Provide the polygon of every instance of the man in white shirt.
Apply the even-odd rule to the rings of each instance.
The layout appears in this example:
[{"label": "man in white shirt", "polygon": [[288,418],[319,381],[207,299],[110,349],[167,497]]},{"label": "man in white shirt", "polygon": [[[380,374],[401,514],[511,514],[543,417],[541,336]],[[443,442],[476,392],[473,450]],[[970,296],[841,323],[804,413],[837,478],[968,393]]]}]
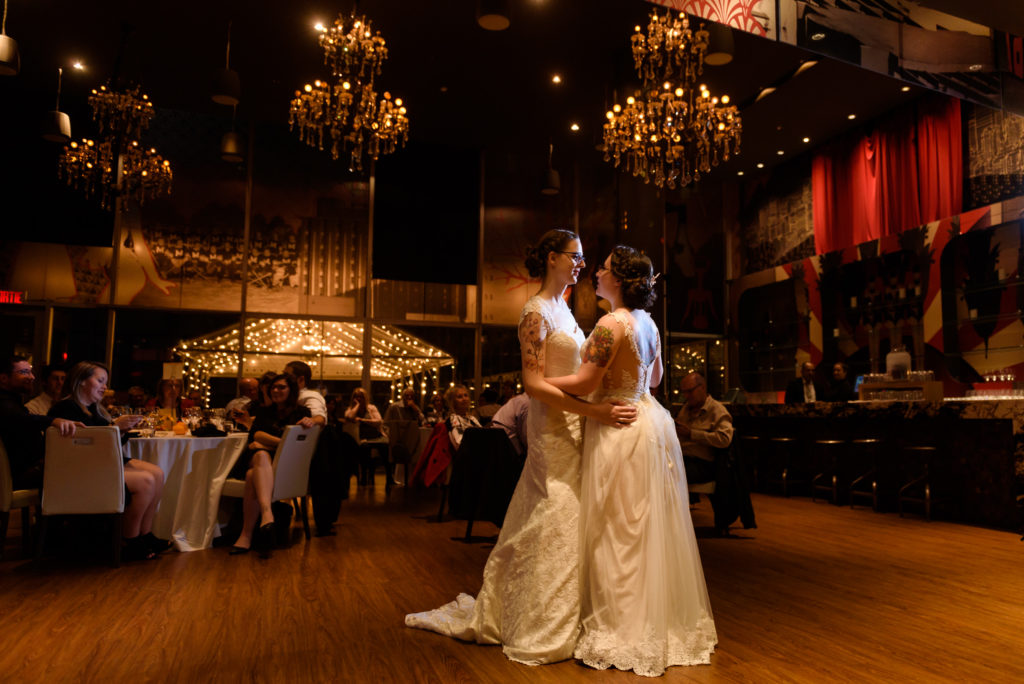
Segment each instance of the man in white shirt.
[{"label": "man in white shirt", "polygon": [[53,403],[60,399],[66,379],[66,373],[60,366],[50,365],[44,368],[42,380],[42,392],[24,405],[31,415],[47,415],[49,410]]},{"label": "man in white shirt", "polygon": [[312,417],[302,418],[297,424],[309,429],[314,425],[324,426],[327,422],[326,402],[320,393],[308,388],[312,377],[312,372],[309,365],[300,361],[293,361],[286,365],[284,372],[294,376],[299,387],[298,404],[309,409]]},{"label": "man in white shirt", "polygon": [[238,382],[238,396],[230,401],[226,404],[225,411],[228,416],[233,416],[235,411],[249,411],[251,401],[255,401],[258,396],[258,379],[243,377]]},{"label": "man in white shirt", "polygon": [[529,404],[529,396],[523,393],[511,398],[495,413],[490,424],[491,427],[499,427],[505,430],[517,455],[524,456],[528,450],[528,446],[526,426]]}]

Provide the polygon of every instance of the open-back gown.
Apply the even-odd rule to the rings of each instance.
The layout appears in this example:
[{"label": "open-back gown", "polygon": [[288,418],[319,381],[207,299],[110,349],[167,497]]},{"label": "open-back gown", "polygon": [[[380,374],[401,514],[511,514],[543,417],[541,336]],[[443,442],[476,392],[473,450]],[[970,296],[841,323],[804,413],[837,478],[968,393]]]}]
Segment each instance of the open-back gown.
[{"label": "open-back gown", "polygon": [[[650,394],[649,385],[654,360],[660,353],[657,328],[646,311],[638,310],[628,313],[619,310],[612,315],[625,327],[626,336],[592,401],[620,400],[638,407],[637,421],[621,430],[588,420],[584,438],[581,507],[582,632],[574,655],[587,664],[602,670],[610,666],[648,676],[661,675],[667,666],[709,663],[717,638],[689,509],[688,492],[680,447],[671,416]],[[617,361],[628,354],[627,364]]]},{"label": "open-back gown", "polygon": [[[581,422],[578,416],[555,409],[531,399],[527,418],[528,456],[496,544],[485,565],[482,586],[476,598],[464,593],[439,609],[406,615],[407,626],[431,630],[456,638],[488,644],[502,644],[505,655],[512,660],[532,665],[554,662],[572,657],[579,632],[579,539]],[[520,319],[530,313],[540,314],[544,339],[544,376],[554,377],[576,373],[580,363],[579,350],[584,338],[564,301],[553,305],[535,296],[526,303]]]}]

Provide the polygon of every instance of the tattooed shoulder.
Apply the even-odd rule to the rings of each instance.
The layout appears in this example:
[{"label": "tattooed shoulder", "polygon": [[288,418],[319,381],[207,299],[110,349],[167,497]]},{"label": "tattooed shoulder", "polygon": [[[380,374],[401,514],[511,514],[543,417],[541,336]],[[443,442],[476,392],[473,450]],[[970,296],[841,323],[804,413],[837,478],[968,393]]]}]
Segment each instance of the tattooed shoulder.
[{"label": "tattooed shoulder", "polygon": [[611,358],[614,346],[614,334],[612,330],[604,326],[599,324],[593,331],[586,341],[581,351],[583,363],[591,362],[600,367],[606,366]]},{"label": "tattooed shoulder", "polygon": [[544,342],[541,336],[541,317],[535,313],[528,313],[522,320],[519,327],[519,336],[524,370],[541,371],[543,367],[543,356]]}]

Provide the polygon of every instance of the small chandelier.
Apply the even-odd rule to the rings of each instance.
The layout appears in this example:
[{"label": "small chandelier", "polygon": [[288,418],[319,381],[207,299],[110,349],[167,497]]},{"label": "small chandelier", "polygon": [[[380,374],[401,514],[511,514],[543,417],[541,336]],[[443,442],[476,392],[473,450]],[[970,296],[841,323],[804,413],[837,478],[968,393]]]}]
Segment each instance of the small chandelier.
[{"label": "small chandelier", "polygon": [[325,64],[331,71],[332,81],[315,80],[296,93],[290,104],[289,125],[306,144],[323,151],[326,144],[333,159],[337,160],[343,153],[347,153],[350,171],[362,171],[365,156],[375,161],[380,156],[392,153],[407,142],[409,120],[401,98],[393,98],[387,91],[379,101],[373,80],[380,74],[388,53],[385,41],[379,32],[374,33],[369,21],[354,14],[347,19],[339,15],[332,27],[321,30],[319,41],[324,53]]},{"label": "small chandelier", "polygon": [[713,97],[704,84],[697,85],[708,44],[708,33],[702,28],[693,31],[684,12],[673,18],[669,13],[661,17],[653,10],[646,33],[637,25],[631,41],[635,67],[643,88],[627,99],[624,107],[616,103],[607,113],[603,133],[605,159],[617,167],[624,163],[627,171],[648,183],[653,181],[658,187],[682,187],[700,179],[701,174],[738,153],[742,128],[741,119],[735,106],[729,106],[729,96]]},{"label": "small chandelier", "polygon": [[148,127],[154,113],[152,103],[139,87],[119,92],[102,85],[98,90],[94,89],[88,99],[100,136],[98,140],[86,139],[66,145],[59,161],[58,174],[70,187],[81,192],[88,198],[97,198],[104,209],[111,209],[117,196],[132,197],[140,202],[170,192],[173,175],[169,162],[151,148],[143,148],[137,139]]}]

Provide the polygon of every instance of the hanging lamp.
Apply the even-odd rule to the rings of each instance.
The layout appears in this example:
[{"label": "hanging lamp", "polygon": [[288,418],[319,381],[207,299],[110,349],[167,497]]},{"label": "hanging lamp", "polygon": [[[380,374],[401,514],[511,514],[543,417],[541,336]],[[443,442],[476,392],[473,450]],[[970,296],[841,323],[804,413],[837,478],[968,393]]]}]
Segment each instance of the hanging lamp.
[{"label": "hanging lamp", "polygon": [[220,148],[221,158],[226,162],[234,164],[243,162],[245,158],[243,142],[241,135],[235,129],[235,122],[236,108],[233,107],[232,124],[232,129],[224,134],[221,141]]},{"label": "hanging lamp", "polygon": [[45,140],[58,143],[65,144],[71,140],[71,123],[69,115],[67,113],[60,111],[60,102],[62,75],[62,68],[58,67],[58,73],[56,103],[55,110],[46,113],[43,121],[42,136]]},{"label": "hanging lamp", "polygon": [[555,195],[559,193],[560,189],[560,176],[558,171],[554,169],[552,164],[553,152],[553,142],[549,146],[549,159],[548,168],[545,175],[545,178],[541,193],[547,195]]},{"label": "hanging lamp", "polygon": [[705,25],[705,29],[708,33],[708,47],[703,60],[705,65],[714,66],[720,66],[730,63],[733,59],[735,52],[735,44],[732,31],[728,26],[715,22],[709,22]]},{"label": "hanging lamp", "polygon": [[231,106],[235,106],[239,103],[241,91],[239,74],[230,68],[231,22],[229,21],[226,51],[225,67],[216,72],[211,97],[215,103]]},{"label": "hanging lamp", "polygon": [[510,26],[509,11],[509,3],[505,0],[480,0],[478,5],[477,24],[486,30],[493,31],[501,31],[506,29]]},{"label": "hanging lamp", "polygon": [[2,21],[0,24],[0,75],[9,76],[13,76],[18,74],[20,70],[20,56],[17,43],[15,40],[6,34],[7,0],[4,0],[4,7]]}]

